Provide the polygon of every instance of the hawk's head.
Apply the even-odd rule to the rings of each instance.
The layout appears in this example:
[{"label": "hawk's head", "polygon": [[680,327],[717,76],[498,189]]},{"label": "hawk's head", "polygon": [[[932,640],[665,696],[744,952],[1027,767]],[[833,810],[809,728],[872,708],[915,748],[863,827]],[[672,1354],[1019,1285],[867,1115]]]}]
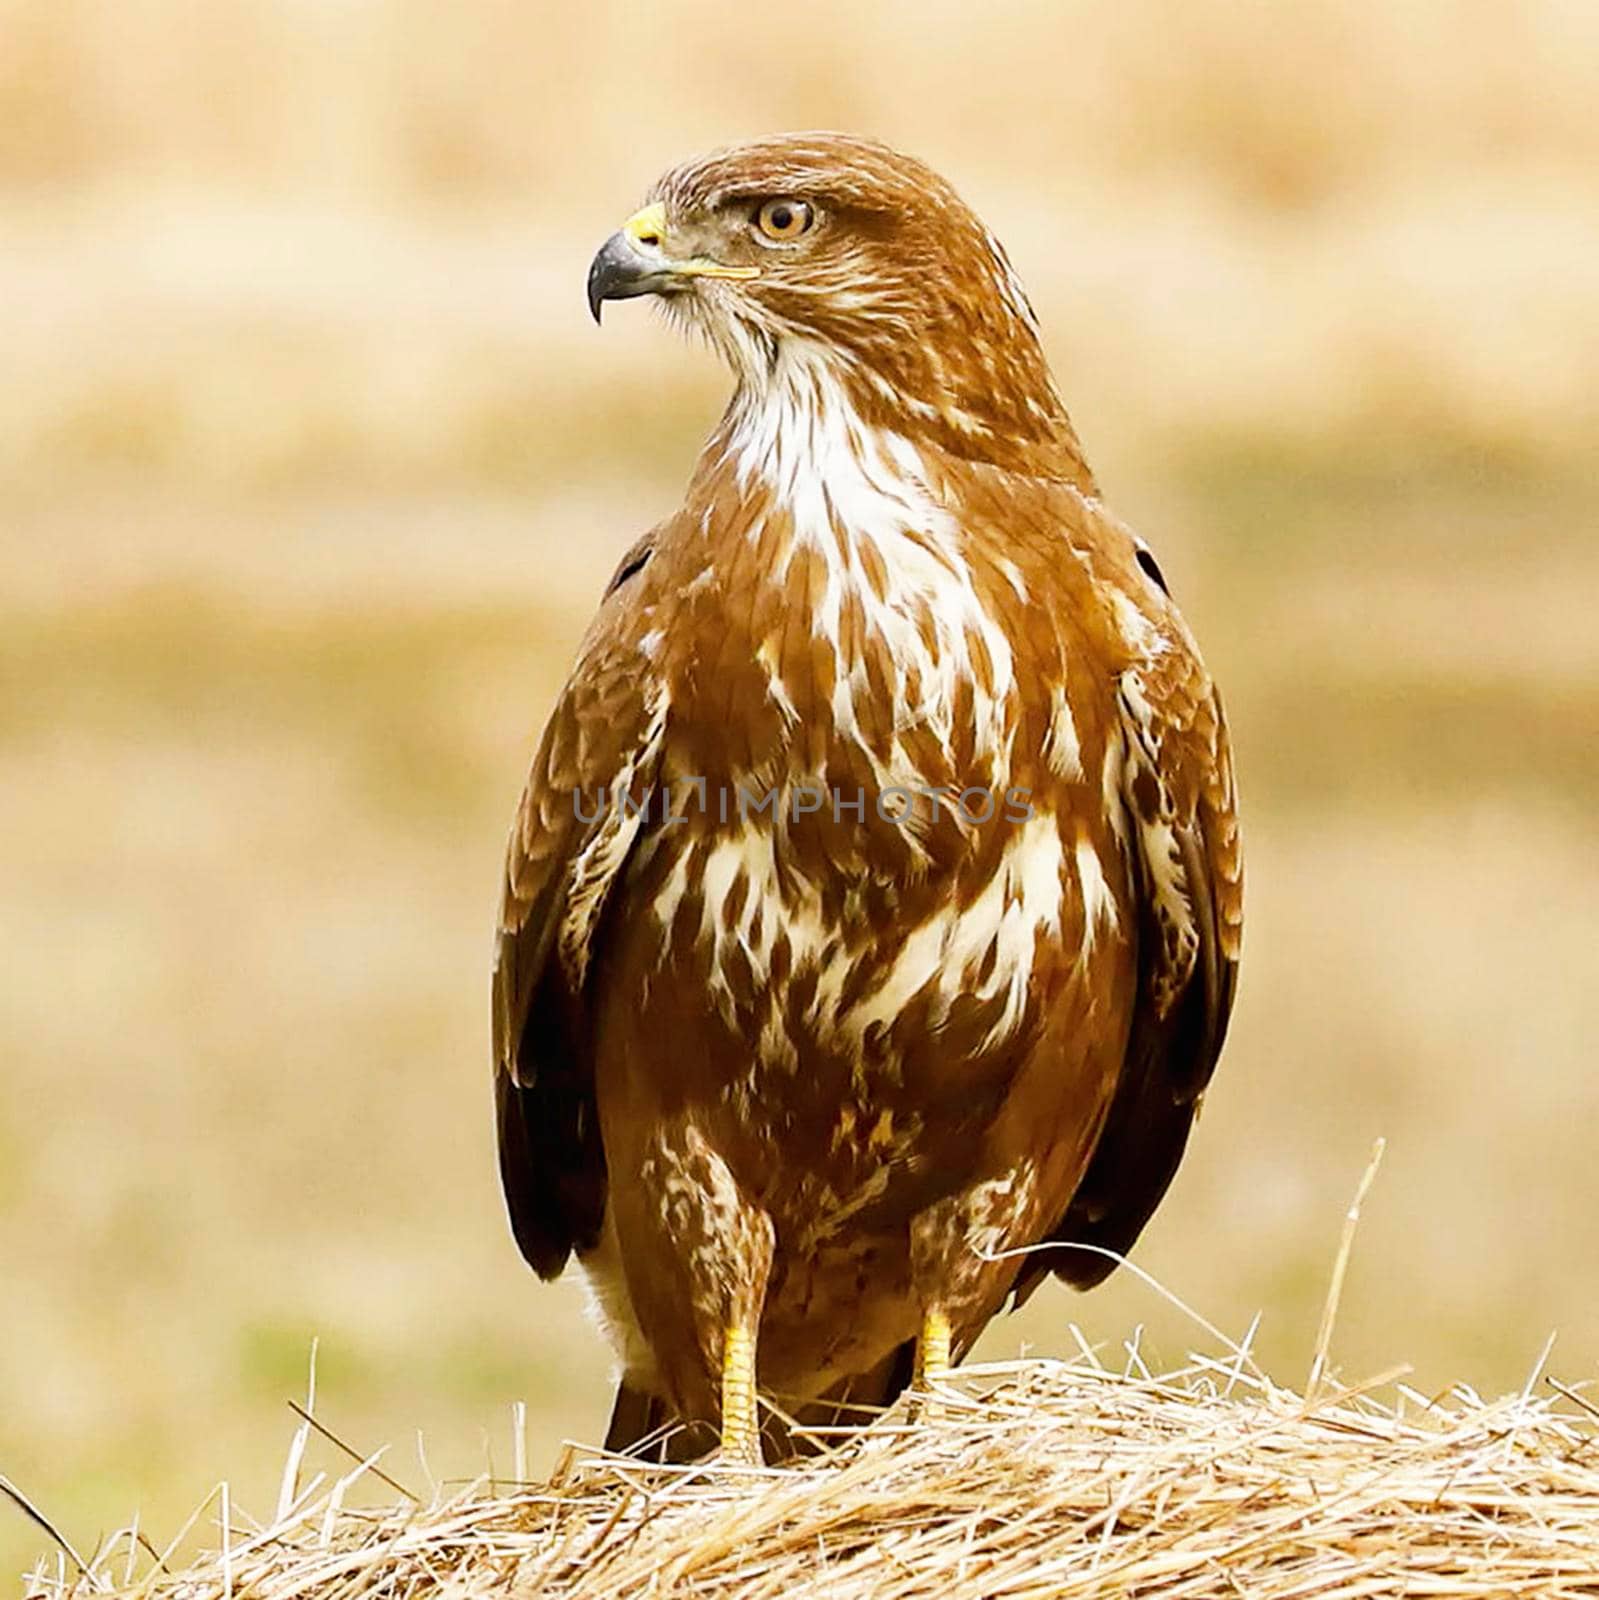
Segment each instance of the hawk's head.
[{"label": "hawk's head", "polygon": [[1081,459],[1045,362],[1032,309],[1000,245],[948,184],[926,166],[879,143],[832,132],[770,137],[720,151],[678,167],[657,182],[646,205],[601,247],[590,268],[587,296],[597,320],[603,301],[652,293],[724,351],[747,403],[804,373],[840,388],[862,419],[912,436],[929,434],[961,455],[1008,460],[1021,450],[1033,454],[1037,470],[1050,470],[1052,444]]}]

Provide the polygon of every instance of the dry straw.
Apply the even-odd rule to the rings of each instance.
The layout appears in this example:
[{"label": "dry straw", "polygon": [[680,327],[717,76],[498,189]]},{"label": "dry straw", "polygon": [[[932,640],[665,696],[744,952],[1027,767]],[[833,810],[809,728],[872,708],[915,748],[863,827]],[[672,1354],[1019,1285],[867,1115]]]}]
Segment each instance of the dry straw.
[{"label": "dry straw", "polygon": [[550,1482],[510,1486],[482,1481],[452,1496],[370,1512],[343,1506],[362,1469],[310,1483],[264,1528],[248,1524],[218,1491],[227,1530],[220,1549],[175,1573],[153,1562],[133,1529],[74,1574],[67,1559],[30,1585],[36,1595],[139,1594],[162,1600],[276,1600],[520,1594],[619,1600],[634,1596],[838,1597],[1259,1596],[1352,1600],[1362,1596],[1599,1595],[1599,1442],[1580,1396],[1521,1396],[1490,1405],[1463,1391],[1432,1401],[1399,1384],[1387,1403],[1342,1388],[1311,1402],[1262,1378],[1243,1352],[1155,1377],[1133,1355],[1115,1369],[1086,1354],[1071,1363],[1030,1361],[971,1368],[934,1418],[910,1421],[898,1410],[827,1457],[782,1471],[647,1468],[610,1456],[569,1457]]},{"label": "dry straw", "polygon": [[53,1571],[37,1571],[28,1593],[46,1598],[136,1594],[154,1600],[376,1600],[511,1594],[585,1600],[687,1595],[755,1600],[935,1600],[987,1597],[1244,1596],[1291,1600],[1355,1600],[1375,1596],[1599,1596],[1599,1407],[1535,1369],[1522,1393],[1490,1404],[1464,1388],[1431,1399],[1391,1379],[1352,1390],[1329,1376],[1326,1350],[1359,1200],[1349,1217],[1307,1395],[1275,1385],[1251,1360],[1248,1340],[1171,1373],[1152,1375],[1134,1343],[1111,1365],[1085,1345],[1071,1362],[1032,1360],[967,1368],[930,1413],[912,1418],[905,1403],[812,1461],[783,1469],[667,1468],[571,1449],[548,1482],[481,1482],[425,1503],[386,1475],[400,1502],[380,1511],[349,1507],[350,1492],[378,1472],[375,1458],[357,1458],[340,1476],[299,1481],[312,1430],[357,1456],[314,1417],[314,1387],[285,1470],[279,1505],[266,1526],[247,1521],[223,1484],[201,1510],[219,1509],[218,1549],[177,1571],[132,1527],[85,1560],[63,1549]]}]

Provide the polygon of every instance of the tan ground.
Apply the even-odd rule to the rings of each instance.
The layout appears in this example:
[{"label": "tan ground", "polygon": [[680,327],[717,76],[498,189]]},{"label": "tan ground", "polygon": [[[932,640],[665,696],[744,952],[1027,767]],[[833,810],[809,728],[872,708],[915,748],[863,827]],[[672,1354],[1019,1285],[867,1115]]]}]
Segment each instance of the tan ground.
[{"label": "tan ground", "polygon": [[[528,750],[601,578],[630,537],[670,505],[722,388],[712,364],[631,307],[594,332],[580,302],[587,254],[668,160],[741,132],[828,122],[881,133],[946,167],[1007,240],[1040,305],[1061,380],[1114,502],[1152,539],[1227,691],[1239,749],[1251,877],[1247,957],[1234,1036],[1190,1161],[1138,1257],[1235,1335],[1262,1309],[1261,1359],[1299,1382],[1346,1196],[1377,1133],[1391,1141],[1349,1281],[1337,1355],[1351,1374],[1415,1358],[1419,1384],[1517,1388],[1552,1328],[1557,1374],[1587,1377],[1599,1352],[1599,1071],[1599,626],[1599,199],[1599,12],[1578,3],[1056,6],[810,7],[743,21],[727,6],[536,11],[523,4],[309,6],[279,0],[0,0],[0,1465],[87,1545],[135,1508],[166,1532],[225,1473],[244,1503],[268,1502],[311,1336],[321,1336],[322,1406],[357,1440],[460,1474],[508,1451],[510,1403],[526,1399],[536,1463],[563,1433],[592,1437],[606,1409],[603,1365],[571,1286],[540,1290],[508,1244],[495,1187],[485,1065],[488,944],[502,841]],[[986,1354],[1068,1351],[1067,1319],[1115,1346],[1139,1324],[1173,1358],[1189,1334],[1131,1280],[1082,1301],[1051,1291],[990,1335]],[[0,1503],[0,1570],[16,1570],[40,1540]]]}]

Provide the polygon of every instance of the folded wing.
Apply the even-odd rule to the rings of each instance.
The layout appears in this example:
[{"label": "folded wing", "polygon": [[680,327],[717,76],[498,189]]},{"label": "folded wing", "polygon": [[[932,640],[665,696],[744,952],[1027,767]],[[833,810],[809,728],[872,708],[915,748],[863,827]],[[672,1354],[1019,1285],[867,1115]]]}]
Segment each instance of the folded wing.
[{"label": "folded wing", "polygon": [[1138,989],[1126,1055],[1110,1111],[1089,1166],[1052,1236],[1064,1247],[1034,1255],[1016,1284],[1019,1301],[1051,1270],[1082,1289],[1105,1279],[1138,1237],[1174,1177],[1201,1100],[1222,1048],[1234,996],[1242,926],[1242,870],[1230,749],[1220,700],[1176,612],[1166,609],[1149,649],[1123,671],[1116,689],[1120,782],[1106,798],[1116,811],[1118,836],[1130,862],[1137,899]]},{"label": "folded wing", "polygon": [[581,1001],[607,903],[644,823],[642,803],[654,781],[666,720],[666,694],[636,641],[644,623],[625,584],[648,561],[648,544],[640,544],[625,560],[590,631],[533,762],[510,838],[493,979],[492,1015],[500,1168],[513,1233],[526,1260],[546,1280],[559,1275],[572,1250],[596,1244],[605,1209],[606,1167],[594,1101],[592,1062]]}]

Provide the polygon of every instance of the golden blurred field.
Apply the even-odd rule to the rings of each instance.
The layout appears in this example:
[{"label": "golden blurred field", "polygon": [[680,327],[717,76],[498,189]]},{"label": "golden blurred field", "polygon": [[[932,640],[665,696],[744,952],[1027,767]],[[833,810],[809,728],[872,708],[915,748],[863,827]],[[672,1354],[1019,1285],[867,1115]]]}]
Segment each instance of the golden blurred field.
[{"label": "golden blurred field", "polygon": [[[528,753],[600,584],[631,537],[671,506],[725,386],[712,362],[630,307],[596,333],[581,302],[587,257],[663,165],[711,144],[774,128],[834,125],[885,136],[946,170],[1007,242],[1044,318],[1059,379],[1112,500],[1154,543],[1230,701],[1243,787],[1252,898],[1235,1033],[1188,1164],[1137,1259],[1234,1335],[1264,1311],[1258,1349],[1287,1381],[1302,1379],[1345,1202],[1378,1133],[1390,1149],[1361,1231],[1335,1351],[1349,1374],[1411,1360],[1422,1384],[1516,1388],[1554,1328],[1556,1373],[1586,1379],[1599,1361],[1599,834],[1599,185],[1599,11],[1581,0],[996,4],[552,6],[502,0],[0,0],[0,1407],[0,1466],[86,1546],[138,1508],[159,1543],[220,1476],[246,1506],[267,1506],[315,1335],[323,1414],[407,1479],[467,1473],[510,1458],[510,1404],[526,1399],[535,1464],[563,1434],[594,1438],[609,1404],[602,1360],[571,1283],[543,1290],[522,1267],[501,1221],[488,1102],[486,975],[502,842]],[[1071,1350],[1069,1320],[1114,1349],[1136,1329],[1171,1355],[1197,1334],[1126,1273],[1087,1300],[1056,1287],[988,1336],[987,1353]],[[43,1541],[0,1501],[0,1571],[17,1571]]]}]

